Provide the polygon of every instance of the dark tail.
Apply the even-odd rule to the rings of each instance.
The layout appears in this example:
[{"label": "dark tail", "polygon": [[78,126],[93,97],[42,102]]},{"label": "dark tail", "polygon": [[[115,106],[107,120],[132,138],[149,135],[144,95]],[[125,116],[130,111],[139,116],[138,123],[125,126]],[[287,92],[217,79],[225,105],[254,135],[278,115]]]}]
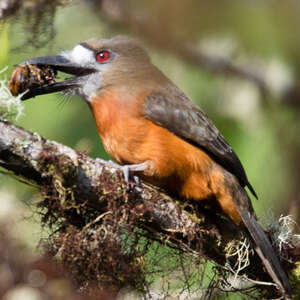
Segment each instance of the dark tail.
[{"label": "dark tail", "polygon": [[255,244],[255,249],[257,253],[261,259],[273,281],[277,284],[280,290],[284,296],[289,297],[291,296],[292,292],[288,277],[283,269],[279,260],[266,234],[254,216],[248,213],[244,213],[240,212],[242,218],[244,223],[250,234]]},{"label": "dark tail", "polygon": [[255,249],[262,261],[269,274],[272,279],[278,286],[283,296],[285,296],[287,300],[290,298],[292,293],[292,289],[290,285],[288,277],[283,269],[279,260],[278,256],[272,246],[269,239],[261,226],[258,222],[255,216],[252,212],[252,208],[250,200],[245,190],[239,186],[239,191],[235,193],[234,198],[238,209],[244,223],[255,245]]}]

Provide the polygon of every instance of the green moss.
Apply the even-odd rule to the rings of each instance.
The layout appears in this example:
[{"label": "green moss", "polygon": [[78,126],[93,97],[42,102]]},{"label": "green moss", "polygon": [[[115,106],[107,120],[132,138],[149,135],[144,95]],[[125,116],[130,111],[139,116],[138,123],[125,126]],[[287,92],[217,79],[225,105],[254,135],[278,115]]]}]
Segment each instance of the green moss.
[{"label": "green moss", "polygon": [[291,286],[292,284],[294,294],[293,297],[294,300],[299,299],[300,299],[300,262],[298,262],[295,264],[296,266],[291,273],[289,279],[290,277]]}]

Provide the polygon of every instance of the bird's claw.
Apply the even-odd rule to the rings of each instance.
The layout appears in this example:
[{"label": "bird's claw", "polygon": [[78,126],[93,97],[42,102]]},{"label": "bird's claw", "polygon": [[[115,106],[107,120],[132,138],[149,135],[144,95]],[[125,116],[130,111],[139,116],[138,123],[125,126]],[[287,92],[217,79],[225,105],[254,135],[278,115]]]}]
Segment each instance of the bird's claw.
[{"label": "bird's claw", "polygon": [[130,181],[131,173],[132,172],[144,171],[145,170],[148,168],[148,162],[144,162],[139,164],[125,165],[120,165],[110,160],[109,163],[111,165],[116,168],[121,170],[123,174],[124,178],[124,179],[128,184],[132,183],[136,185],[140,185],[140,181],[138,177],[139,176],[133,176],[132,179],[134,180]]}]

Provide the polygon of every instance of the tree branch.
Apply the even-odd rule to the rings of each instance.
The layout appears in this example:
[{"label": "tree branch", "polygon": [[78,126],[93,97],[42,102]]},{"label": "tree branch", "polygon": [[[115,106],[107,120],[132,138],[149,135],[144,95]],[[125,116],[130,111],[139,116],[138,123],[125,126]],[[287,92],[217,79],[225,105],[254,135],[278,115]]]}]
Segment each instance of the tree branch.
[{"label": "tree branch", "polygon": [[[47,209],[43,219],[51,225],[62,228],[58,239],[56,235],[56,251],[72,269],[72,264],[79,264],[71,260],[66,249],[70,250],[72,244],[76,240],[80,241],[85,240],[82,235],[88,232],[89,237],[96,232],[94,226],[99,226],[99,232],[106,232],[105,236],[109,235],[114,223],[131,232],[132,226],[143,231],[134,230],[135,234],[145,235],[149,239],[154,240],[195,257],[201,256],[213,262],[227,271],[229,263],[236,261],[237,257],[229,257],[243,239],[243,233],[222,215],[214,213],[205,207],[197,207],[196,203],[179,202],[153,187],[143,183],[137,184],[127,184],[124,180],[122,172],[100,159],[93,159],[64,145],[43,138],[37,134],[29,132],[6,121],[0,121],[0,165],[14,174],[40,187],[44,199],[40,206]],[[263,269],[255,267],[259,261],[253,250],[249,250],[250,266],[237,275],[245,274],[252,279],[269,280]],[[299,251],[296,245],[289,244],[284,248],[283,253],[290,262],[299,261]],[[120,238],[114,235],[112,243],[120,243]],[[91,243],[83,245],[90,251]],[[99,240],[103,242],[103,234]]]}]

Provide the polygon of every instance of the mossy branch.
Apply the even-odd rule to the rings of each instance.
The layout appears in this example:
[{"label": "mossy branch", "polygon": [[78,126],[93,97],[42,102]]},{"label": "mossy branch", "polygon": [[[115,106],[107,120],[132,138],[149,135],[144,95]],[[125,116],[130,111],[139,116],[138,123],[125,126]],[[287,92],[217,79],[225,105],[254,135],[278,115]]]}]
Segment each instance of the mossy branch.
[{"label": "mossy branch", "polygon": [[[81,259],[83,264],[92,255],[109,255],[104,253],[102,249],[119,249],[121,253],[124,246],[120,235],[120,227],[135,235],[145,236],[149,239],[158,241],[162,244],[176,249],[192,256],[209,260],[224,270],[238,272],[233,268],[238,257],[238,249],[245,247],[245,238],[240,229],[236,227],[222,215],[214,212],[204,205],[200,207],[193,203],[175,200],[171,198],[163,192],[153,187],[143,183],[138,184],[134,183],[127,184],[124,180],[122,172],[101,159],[93,159],[86,155],[56,142],[47,140],[35,133],[29,132],[6,121],[0,121],[0,166],[25,180],[33,183],[41,189],[44,201],[40,204],[45,210],[43,221],[58,228],[54,241],[55,255],[79,276]],[[261,266],[257,257],[252,249],[247,246],[249,265],[237,274],[237,278],[248,277],[254,280],[269,281],[268,276]],[[122,256],[124,266],[118,265],[117,272],[130,275],[111,280],[122,286],[133,282],[131,275],[142,271],[141,259],[137,265],[135,251],[133,256],[126,254],[126,259]],[[290,271],[293,267],[293,262],[299,261],[299,245],[282,245],[282,252],[289,261],[286,266]],[[89,265],[89,272],[85,271],[85,278],[76,278],[80,282],[88,280],[94,276],[95,272],[94,268],[99,268],[99,264]],[[95,239],[101,243],[109,237],[110,246],[102,247],[94,244]],[[276,292],[272,285],[263,288],[268,294]],[[69,254],[75,251],[78,256],[75,263]],[[102,280],[107,274],[101,272]],[[75,249],[74,244],[82,244]],[[144,283],[136,282],[136,287]],[[133,269],[129,273],[129,264]]]}]

